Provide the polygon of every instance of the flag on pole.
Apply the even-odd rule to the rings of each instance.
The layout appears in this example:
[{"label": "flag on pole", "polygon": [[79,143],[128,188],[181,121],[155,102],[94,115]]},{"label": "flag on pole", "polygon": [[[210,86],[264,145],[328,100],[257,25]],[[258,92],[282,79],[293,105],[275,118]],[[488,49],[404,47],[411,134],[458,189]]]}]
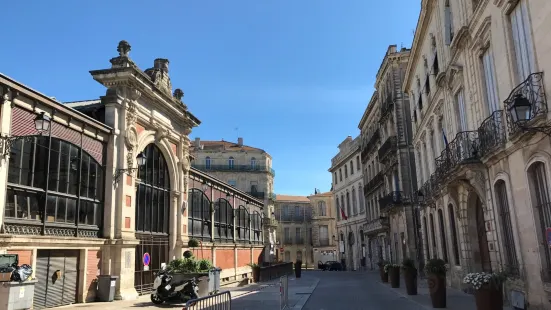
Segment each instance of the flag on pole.
[{"label": "flag on pole", "polygon": [[442,132],[445,145],[446,149],[448,146],[448,142],[445,132],[444,128],[442,126]]},{"label": "flag on pole", "polygon": [[341,205],[341,217],[345,220],[347,220],[347,217],[345,213],[343,208],[342,207]]}]

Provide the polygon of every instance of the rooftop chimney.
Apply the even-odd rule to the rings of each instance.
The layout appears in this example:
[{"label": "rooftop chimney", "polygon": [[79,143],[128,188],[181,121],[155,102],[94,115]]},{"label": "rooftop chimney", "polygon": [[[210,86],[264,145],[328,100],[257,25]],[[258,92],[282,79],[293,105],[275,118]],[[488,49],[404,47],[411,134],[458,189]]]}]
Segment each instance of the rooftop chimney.
[{"label": "rooftop chimney", "polygon": [[200,138],[198,137],[195,138],[195,143],[194,143],[196,148],[200,148]]},{"label": "rooftop chimney", "polygon": [[240,137],[238,139],[238,144],[239,146],[243,146],[243,139],[244,138]]}]

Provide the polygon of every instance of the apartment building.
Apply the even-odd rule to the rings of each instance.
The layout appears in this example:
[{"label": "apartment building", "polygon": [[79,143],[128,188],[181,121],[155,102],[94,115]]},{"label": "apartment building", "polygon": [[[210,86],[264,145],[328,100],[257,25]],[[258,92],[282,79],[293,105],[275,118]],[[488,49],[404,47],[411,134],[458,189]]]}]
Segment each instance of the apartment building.
[{"label": "apartment building", "polygon": [[276,195],[275,206],[275,217],[278,222],[277,233],[278,238],[277,253],[279,261],[290,262],[294,262],[299,259],[306,265],[314,263],[313,257],[312,222],[312,205],[310,199],[305,196]]},{"label": "apartment building", "polygon": [[331,192],[319,193],[316,191],[314,194],[307,197],[311,203],[312,209],[312,236],[313,258],[314,265],[320,262],[324,263],[328,261],[337,261],[336,230],[336,208],[333,207],[334,198]]},{"label": "apartment building", "polygon": [[275,260],[277,222],[273,216],[275,195],[273,189],[275,171],[272,167],[272,156],[262,149],[246,145],[240,136],[237,142],[225,141],[205,141],[197,137],[192,143],[190,149],[192,156],[191,166],[227,183],[231,186],[248,194],[264,202],[263,219],[264,242],[265,246],[264,258],[266,262]]},{"label": "apartment building", "polygon": [[337,233],[339,242],[338,257],[340,262],[349,270],[358,270],[362,267],[366,267],[366,257],[364,233],[365,226],[367,222],[364,198],[362,191],[362,186],[363,182],[360,155],[360,137],[353,138],[349,136],[338,145],[339,153],[332,158],[329,170],[333,177],[333,188],[332,193],[334,197],[335,207],[337,215]]},{"label": "apartment building", "polygon": [[424,257],[438,257],[447,261],[451,267],[448,277],[449,285],[461,288],[463,277],[467,272],[508,270],[512,278],[506,284],[505,298],[522,309],[526,304],[532,309],[551,309],[551,253],[547,232],[551,224],[551,193],[550,184],[551,147],[547,95],[551,89],[550,79],[545,74],[551,67],[551,3],[545,0],[495,1],[447,1],[425,0],[422,4],[403,87],[410,97],[418,183],[423,198],[421,218]]}]

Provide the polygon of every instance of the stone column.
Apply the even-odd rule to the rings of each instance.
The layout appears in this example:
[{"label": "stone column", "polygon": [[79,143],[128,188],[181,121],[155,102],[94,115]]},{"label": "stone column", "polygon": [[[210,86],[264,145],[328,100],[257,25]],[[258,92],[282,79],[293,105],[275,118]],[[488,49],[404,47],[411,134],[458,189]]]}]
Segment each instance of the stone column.
[{"label": "stone column", "polygon": [[[0,134],[2,137],[10,135],[11,131],[11,124],[12,120],[11,116],[12,106],[14,98],[17,94],[13,91],[10,91],[7,87],[2,90],[2,95],[0,98],[0,114],[1,118],[0,125]],[[0,179],[0,188],[3,190],[0,190],[0,228],[3,223],[6,202],[8,171],[9,157],[9,153],[8,156],[2,156],[0,159],[0,176],[2,176]],[[3,142],[0,151],[3,153],[6,149],[5,142]]]}]

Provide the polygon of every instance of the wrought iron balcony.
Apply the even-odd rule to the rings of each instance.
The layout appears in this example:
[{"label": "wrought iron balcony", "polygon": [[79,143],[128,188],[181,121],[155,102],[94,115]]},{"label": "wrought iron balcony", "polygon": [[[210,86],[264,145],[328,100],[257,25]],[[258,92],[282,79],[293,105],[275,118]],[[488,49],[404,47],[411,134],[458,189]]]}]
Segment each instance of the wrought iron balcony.
[{"label": "wrought iron balcony", "polygon": [[371,180],[370,179],[364,187],[364,195],[366,195],[368,194],[379,187],[383,182],[384,180],[384,176],[382,172],[378,172]]},{"label": "wrought iron balcony", "polygon": [[527,110],[526,113],[531,115],[526,115],[526,119],[532,120],[538,118],[547,114],[548,110],[546,95],[544,87],[543,72],[539,72],[530,74],[527,79],[513,89],[508,98],[504,101],[507,112],[507,121],[510,137],[522,131],[522,129],[519,124],[514,122],[509,110],[512,106],[517,96],[521,96],[527,99],[531,105],[531,109]]},{"label": "wrought iron balcony", "polygon": [[249,165],[251,164],[244,165],[240,165],[222,164],[216,165],[192,164],[192,167],[205,172],[210,172],[208,171],[214,172],[218,171],[219,172],[267,172],[271,174],[275,177],[275,170],[269,167],[260,165]]},{"label": "wrought iron balcony", "polygon": [[389,194],[379,199],[379,202],[380,212],[385,212],[393,206],[401,205],[405,203],[409,203],[410,201],[409,197],[405,195],[404,194],[403,192],[399,191],[394,191]]},{"label": "wrought iron balcony", "polygon": [[260,192],[257,191],[253,192],[248,192],[246,193],[256,198],[263,200],[265,197],[265,192]]},{"label": "wrought iron balcony", "polygon": [[488,156],[498,148],[504,146],[506,141],[505,129],[505,125],[503,119],[503,110],[499,110],[494,112],[493,112],[491,116],[484,120],[478,130],[478,136],[480,147],[480,157]]},{"label": "wrought iron balcony", "polygon": [[362,159],[367,159],[369,155],[375,148],[377,144],[377,143],[380,139],[380,132],[378,128],[372,133],[372,134],[364,145],[363,145],[361,153]]},{"label": "wrought iron balcony", "polygon": [[397,148],[397,137],[395,136],[390,136],[381,146],[378,151],[378,154],[379,162],[383,163],[387,156],[391,154],[392,152],[396,152]]},{"label": "wrought iron balcony", "polygon": [[383,103],[381,107],[381,115],[379,121],[381,123],[385,122],[392,111],[392,110],[394,106],[394,101],[390,95],[388,95],[386,99]]},{"label": "wrought iron balcony", "polygon": [[478,131],[464,131],[457,134],[454,140],[450,143],[448,147],[451,160],[452,169],[457,167],[458,165],[470,163],[479,161],[480,153],[480,148],[478,136]]}]

